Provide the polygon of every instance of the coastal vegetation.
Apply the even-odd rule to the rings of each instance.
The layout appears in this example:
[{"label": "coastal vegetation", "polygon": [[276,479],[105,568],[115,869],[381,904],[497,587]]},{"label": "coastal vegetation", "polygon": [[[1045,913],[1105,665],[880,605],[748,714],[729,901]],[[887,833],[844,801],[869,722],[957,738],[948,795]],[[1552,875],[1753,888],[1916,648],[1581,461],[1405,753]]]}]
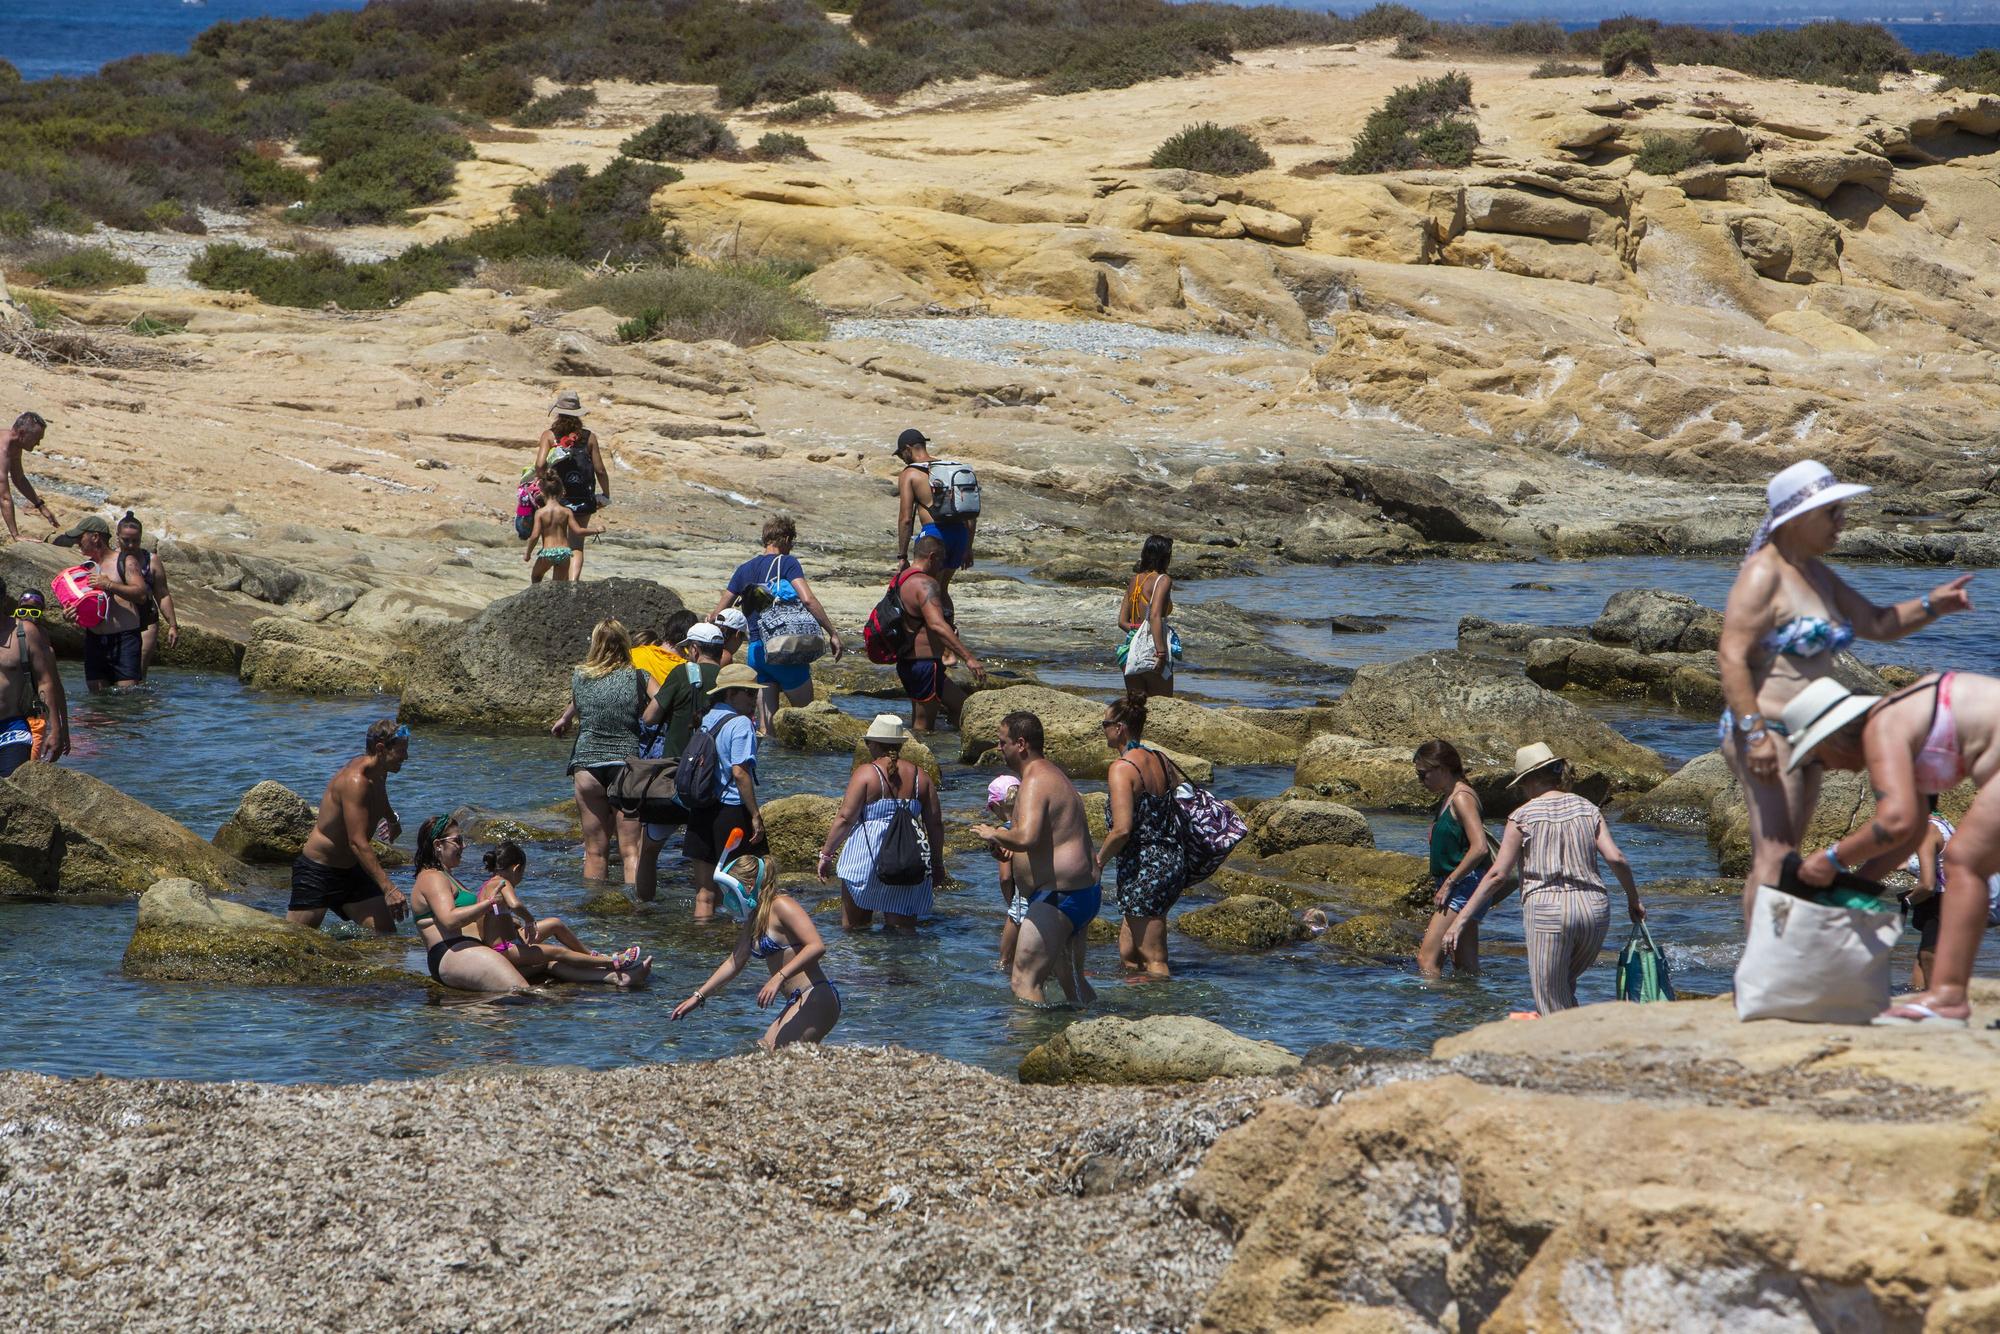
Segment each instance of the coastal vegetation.
[{"label": "coastal vegetation", "polygon": [[796,134],[783,132],[766,132],[751,151],[751,156],[757,160],[772,162],[803,160],[811,160],[815,158],[804,138]]},{"label": "coastal vegetation", "polygon": [[10,258],[9,267],[30,277],[46,287],[63,290],[94,290],[142,282],[146,274],[139,265],[101,246],[81,246],[59,241],[34,245],[18,251]]},{"label": "coastal vegetation", "polygon": [[823,94],[816,94],[794,100],[768,113],[767,119],[773,122],[795,124],[829,117],[837,113],[838,107],[834,99]]},{"label": "coastal vegetation", "polygon": [[1238,128],[1219,126],[1211,121],[1186,127],[1161,144],[1150,157],[1152,167],[1189,170],[1215,175],[1232,176],[1271,167],[1272,159],[1250,134]]},{"label": "coastal vegetation", "polygon": [[1633,165],[1640,171],[1657,176],[1670,176],[1692,167],[1713,160],[1695,142],[1662,134],[1645,134],[1641,140],[1641,146],[1633,158]]},{"label": "coastal vegetation", "polygon": [[530,102],[512,114],[511,119],[516,126],[527,128],[542,128],[580,119],[597,103],[597,93],[592,87],[567,87],[557,92]]},{"label": "coastal vegetation", "polygon": [[556,303],[565,309],[599,306],[625,318],[617,333],[626,343],[665,338],[691,342],[720,338],[743,346],[774,339],[811,339],[825,336],[826,324],[818,312],[789,289],[802,272],[794,266],[755,263],[687,264],[592,276],[566,289]]},{"label": "coastal vegetation", "polygon": [[1336,166],[1344,174],[1364,174],[1429,166],[1467,166],[1479,141],[1476,126],[1459,116],[1472,108],[1472,85],[1467,75],[1454,71],[1436,78],[1394,89],[1388,99],[1367,118],[1347,158]]},{"label": "coastal vegetation", "polygon": [[738,153],[736,138],[719,119],[706,114],[677,112],[662,116],[651,125],[625,140],[620,151],[631,157],[657,162],[672,161],[691,161],[714,157],[727,157]]}]

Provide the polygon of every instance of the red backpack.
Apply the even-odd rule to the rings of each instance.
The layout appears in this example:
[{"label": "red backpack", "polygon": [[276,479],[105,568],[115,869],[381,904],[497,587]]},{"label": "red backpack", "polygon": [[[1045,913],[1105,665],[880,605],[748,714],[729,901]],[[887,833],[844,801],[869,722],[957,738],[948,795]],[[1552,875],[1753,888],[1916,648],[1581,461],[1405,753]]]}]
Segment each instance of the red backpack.
[{"label": "red backpack", "polygon": [[921,571],[913,565],[898,573],[868,618],[863,631],[864,648],[869,661],[888,666],[897,662],[912,637],[906,624],[900,594],[901,587],[908,578]]}]

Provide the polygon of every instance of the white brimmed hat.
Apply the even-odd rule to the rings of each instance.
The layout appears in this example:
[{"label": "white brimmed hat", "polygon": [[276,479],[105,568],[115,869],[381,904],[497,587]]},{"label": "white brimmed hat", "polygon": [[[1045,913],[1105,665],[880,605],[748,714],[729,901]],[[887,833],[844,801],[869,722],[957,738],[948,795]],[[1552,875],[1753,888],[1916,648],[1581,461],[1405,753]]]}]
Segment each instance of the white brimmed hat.
[{"label": "white brimmed hat", "polygon": [[1815,748],[1865,714],[1880,700],[1880,696],[1856,694],[1833,678],[1823,678],[1814,682],[1792,699],[1782,711],[1781,721],[1790,740],[1791,754],[1786,767],[1788,772],[1796,770]]},{"label": "white brimmed hat", "polygon": [[1546,743],[1538,742],[1516,749],[1513,775],[1509,781],[1509,786],[1515,785],[1531,773],[1552,764],[1559,763],[1560,759]]},{"label": "white brimmed hat", "polygon": [[740,609],[732,607],[725,609],[717,615],[716,621],[723,629],[739,632],[748,632],[748,623],[744,614]]},{"label": "white brimmed hat", "polygon": [[900,745],[910,739],[909,727],[899,715],[883,713],[875,716],[864,735],[865,741]]},{"label": "white brimmed hat", "polygon": [[1818,508],[1872,491],[1867,485],[1839,482],[1825,465],[1815,460],[1803,460],[1786,468],[1772,478],[1767,487],[1767,514],[1762,530],[1764,536],[1792,519]]}]

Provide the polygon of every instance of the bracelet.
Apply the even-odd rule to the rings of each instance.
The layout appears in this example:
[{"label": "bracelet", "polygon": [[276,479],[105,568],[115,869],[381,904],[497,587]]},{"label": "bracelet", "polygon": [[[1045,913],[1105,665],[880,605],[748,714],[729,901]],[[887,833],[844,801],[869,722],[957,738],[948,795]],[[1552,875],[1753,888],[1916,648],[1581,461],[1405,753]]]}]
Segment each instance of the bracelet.
[{"label": "bracelet", "polygon": [[1753,746],[1761,740],[1767,738],[1769,734],[1766,728],[1760,726],[1745,737],[1745,746]]},{"label": "bracelet", "polygon": [[1844,873],[1851,873],[1855,868],[1842,863],[1837,853],[1837,845],[1830,845],[1822,851],[1822,855],[1835,867],[1837,872]]},{"label": "bracelet", "polygon": [[1933,609],[1931,594],[1927,592],[1921,598],[1921,608],[1926,617],[1935,617],[1936,614]]}]

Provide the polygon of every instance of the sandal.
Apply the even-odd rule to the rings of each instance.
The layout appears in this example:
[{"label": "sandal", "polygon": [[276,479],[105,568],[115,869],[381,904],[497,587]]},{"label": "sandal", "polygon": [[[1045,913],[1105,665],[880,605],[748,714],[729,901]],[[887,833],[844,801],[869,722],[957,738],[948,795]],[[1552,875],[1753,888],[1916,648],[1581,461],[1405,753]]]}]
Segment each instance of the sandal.
[{"label": "sandal", "polygon": [[642,952],[640,946],[634,945],[614,956],[613,965],[613,971],[622,972],[628,970],[639,961]]},{"label": "sandal", "polygon": [[1968,1018],[1941,1015],[1929,1005],[1919,1000],[1912,999],[1897,1003],[1870,1021],[1873,1026],[1896,1027],[1930,1027],[1964,1029],[1968,1027]]}]

